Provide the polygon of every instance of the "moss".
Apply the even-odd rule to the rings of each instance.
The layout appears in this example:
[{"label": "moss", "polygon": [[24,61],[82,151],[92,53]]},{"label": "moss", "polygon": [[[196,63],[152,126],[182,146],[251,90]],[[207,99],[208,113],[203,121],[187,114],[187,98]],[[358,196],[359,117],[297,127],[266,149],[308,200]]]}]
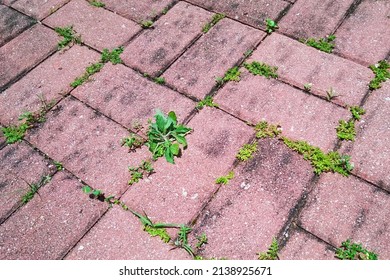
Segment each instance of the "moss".
[{"label": "moss", "polygon": [[303,39],[299,40],[309,46],[313,47],[317,49],[327,53],[331,53],[333,50],[335,46],[335,44],[333,43],[337,36],[333,35],[326,36],[328,37],[318,39],[312,38],[305,40]]},{"label": "moss", "polygon": [[236,156],[237,159],[241,161],[246,161],[252,158],[253,158],[253,154],[257,151],[257,142],[254,142],[250,144],[246,144],[241,148]]}]

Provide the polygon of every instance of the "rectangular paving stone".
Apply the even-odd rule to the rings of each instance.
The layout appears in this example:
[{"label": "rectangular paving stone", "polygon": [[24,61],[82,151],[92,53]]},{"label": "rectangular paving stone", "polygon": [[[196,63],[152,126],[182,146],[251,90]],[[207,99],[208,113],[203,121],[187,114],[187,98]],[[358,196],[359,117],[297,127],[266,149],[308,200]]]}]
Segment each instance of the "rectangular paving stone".
[{"label": "rectangular paving stone", "polygon": [[250,1],[242,0],[229,0],[225,1],[205,0],[190,0],[189,2],[195,3],[204,7],[212,10],[219,13],[223,13],[232,18],[250,25],[256,28],[261,27],[264,29],[266,25],[265,24],[266,19],[269,18],[276,20],[285,9],[289,6],[288,2],[280,0],[275,0],[271,1],[267,0],[254,0]]},{"label": "rectangular paving stone", "polygon": [[333,150],[337,141],[336,127],[338,126],[340,119],[348,120],[351,116],[348,110],[347,110],[303,92],[288,85],[275,80],[269,80],[263,77],[258,76],[254,76],[244,69],[241,69],[242,73],[240,82],[230,82],[223,87],[218,93],[214,101],[223,109],[240,118],[255,124],[263,120],[267,121],[268,123],[281,125],[283,135],[293,139],[307,141],[312,145],[317,146],[326,151]]},{"label": "rectangular paving stone", "polygon": [[140,23],[145,20],[151,20],[161,13],[165,8],[170,6],[177,2],[176,0],[161,0],[157,1],[155,0],[145,0],[141,1],[137,0],[105,0],[106,8],[107,8],[129,19],[135,20]]},{"label": "rectangular paving stone", "polygon": [[143,231],[143,227],[140,221],[133,214],[118,207],[114,206],[103,217],[91,230],[87,235],[83,237],[70,253],[65,258],[69,260],[160,260],[187,260],[192,258],[182,249],[173,249],[172,245],[164,243],[159,237],[151,237],[147,232]]},{"label": "rectangular paving stone", "polygon": [[[351,0],[340,1],[336,0],[298,0],[291,8],[288,12],[282,19],[279,24],[280,32],[284,33],[297,39],[306,39],[310,37],[322,38],[333,33],[339,24],[344,18],[347,11],[355,1]],[[336,38],[336,45],[338,40]]]},{"label": "rectangular paving stone", "polygon": [[2,149],[5,144],[6,140],[1,129],[2,127],[0,124],[0,149]]},{"label": "rectangular paving stone", "polygon": [[359,105],[367,91],[369,82],[374,76],[371,70],[348,60],[323,52],[282,35],[274,33],[265,39],[251,57],[250,61],[256,60],[278,67],[279,78],[284,81],[303,89],[305,84],[312,83],[311,93],[327,98],[327,92],[332,88],[339,96],[331,101],[343,105]]},{"label": "rectangular paving stone", "polygon": [[175,111],[180,123],[197,105],[189,99],[171,90],[164,86],[159,85],[143,77],[136,72],[122,65],[113,65],[109,62],[100,72],[93,76],[93,81],[87,83],[73,91],[72,94],[89,105],[132,130],[134,124],[140,124],[144,127],[143,131],[146,132],[148,126],[148,119],[153,119],[157,109],[161,110],[167,114],[170,111]]},{"label": "rectangular paving stone", "polygon": [[90,199],[81,190],[82,185],[77,179],[67,172],[63,171],[56,174],[48,185],[46,185],[39,190],[39,196],[37,195],[10,218],[5,223],[0,226],[0,259],[34,259],[38,260],[49,259],[61,259],[100,217],[106,209],[106,205]]},{"label": "rectangular paving stone", "polygon": [[26,16],[4,5],[0,5],[0,47],[21,33],[26,29],[34,23],[33,19]]},{"label": "rectangular paving stone", "polygon": [[80,35],[83,42],[88,45],[101,50],[105,48],[112,49],[122,45],[138,32],[142,29],[131,21],[104,9],[92,6],[87,1],[81,0],[73,0],[55,13],[44,20],[44,23],[54,28],[56,27],[73,26],[73,29]]},{"label": "rectangular paving stone", "polygon": [[100,55],[86,48],[75,45],[64,53],[58,52],[39,65],[20,80],[4,91],[0,96],[0,122],[6,125],[12,124],[16,124],[20,115],[25,112],[35,112],[40,110],[42,106],[51,102],[59,100],[61,96],[69,92],[72,88],[70,85],[76,78],[84,73],[86,67],[100,59]]},{"label": "rectangular paving stone", "polygon": [[246,51],[253,48],[265,35],[265,33],[228,19],[223,19],[216,25],[204,36],[200,39],[163,74],[167,82],[183,92],[201,99],[215,86],[217,77],[223,77],[226,71],[237,63],[243,56]]},{"label": "rectangular paving stone", "polygon": [[343,56],[368,66],[369,65],[374,64],[378,61],[386,58],[390,51],[390,27],[389,29],[390,22],[389,15],[390,5],[390,1],[363,1],[357,8],[343,23],[336,33],[337,38],[335,52]]},{"label": "rectangular paving stone", "polygon": [[128,188],[127,183],[130,177],[128,170],[128,166],[140,165],[141,160],[146,160],[146,155],[141,151],[134,153],[129,153],[127,148],[121,146],[121,139],[125,137],[129,134],[124,128],[78,101],[73,98],[67,98],[59,103],[47,116],[47,121],[39,128],[29,131],[26,139],[46,154],[55,160],[63,163],[64,167],[95,189],[101,189],[108,195],[112,194],[117,195],[122,193]]},{"label": "rectangular paving stone", "polygon": [[47,0],[43,1],[37,0],[18,0],[16,1],[8,1],[11,6],[17,10],[18,10],[22,12],[39,20],[43,19],[44,18],[58,10],[59,8],[71,0]]},{"label": "rectangular paving stone", "polygon": [[175,159],[175,164],[168,163],[163,157],[154,164],[155,173],[145,180],[131,186],[122,198],[125,203],[141,213],[145,211],[152,220],[173,223],[188,223],[200,210],[203,204],[216,189],[214,182],[216,178],[227,174],[233,163],[239,148],[253,136],[253,130],[242,122],[216,109],[205,108],[189,122],[187,126],[193,129],[193,133],[187,136],[188,148],[182,152],[181,158]]},{"label": "rectangular paving stone", "polygon": [[29,184],[38,183],[42,177],[53,173],[53,166],[51,166],[49,161],[24,142],[20,142],[15,144],[9,145],[0,150],[0,224],[20,206],[22,197],[30,190]]},{"label": "rectangular paving stone", "polygon": [[390,233],[388,219],[390,212],[390,195],[373,186],[352,176],[347,178],[336,174],[323,174],[315,189],[309,196],[307,204],[301,215],[301,223],[304,228],[338,248],[344,240],[351,239],[353,242],[360,243],[369,250],[377,253],[379,259],[390,259]]},{"label": "rectangular paving stone", "polygon": [[372,93],[363,107],[367,112],[356,125],[357,135],[355,142],[344,142],[341,150],[350,154],[355,165],[353,172],[359,176],[378,185],[379,186],[390,191],[390,144],[388,139],[390,139],[390,120],[388,116],[390,108],[390,81],[383,84],[382,88]]},{"label": "rectangular paving stone", "polygon": [[287,222],[290,212],[308,186],[313,175],[310,165],[297,154],[285,147],[283,143],[277,140],[264,139],[258,142],[258,151],[252,159],[234,169],[235,178],[230,181],[228,185],[223,185],[213,199],[207,206],[195,225],[194,236],[205,233],[208,238],[208,242],[200,253],[204,257],[209,258],[213,257],[217,258],[238,259],[242,260],[257,259],[257,252],[266,252],[272,241],[272,238],[277,236]]},{"label": "rectangular paving stone", "polygon": [[211,20],[211,14],[200,8],[181,1],[171,9],[167,15],[161,17],[153,26],[155,28],[147,30],[134,40],[129,45],[121,56],[125,64],[133,67],[143,72],[156,76],[184,51],[187,46],[200,35],[203,25]]},{"label": "rectangular paving stone", "polygon": [[279,256],[281,260],[335,260],[335,252],[333,248],[325,243],[320,241],[311,235],[299,229],[295,229],[291,234],[288,240],[286,245],[280,250]]},{"label": "rectangular paving stone", "polygon": [[25,31],[20,35],[0,48],[0,91],[2,91],[6,86],[20,75],[24,73],[39,63],[55,50],[58,42],[58,37],[56,33],[50,29],[39,24],[37,24]]}]

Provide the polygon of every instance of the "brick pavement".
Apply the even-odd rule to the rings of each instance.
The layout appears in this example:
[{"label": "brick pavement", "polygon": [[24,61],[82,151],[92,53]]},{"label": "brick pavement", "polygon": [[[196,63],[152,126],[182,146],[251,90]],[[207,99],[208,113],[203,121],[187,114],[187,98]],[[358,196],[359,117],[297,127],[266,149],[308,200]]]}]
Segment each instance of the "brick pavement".
[{"label": "brick pavement", "polygon": [[[375,75],[368,67],[390,57],[388,5],[386,1],[255,0],[251,1],[166,0],[162,1],[102,0],[103,8],[83,0],[50,0],[41,5],[39,1],[5,0],[0,3],[0,222],[0,259],[190,259],[194,257],[184,251],[179,226],[185,225],[193,230],[187,235],[194,254],[203,258],[255,259],[269,247],[273,238],[279,242],[279,259],[335,259],[335,252],[342,242],[349,239],[378,254],[379,259],[389,259],[390,243],[388,217],[390,209],[390,125],[388,121],[390,82],[384,82],[379,90],[370,90],[368,85]],[[155,171],[148,176],[141,168],[142,177],[132,184],[127,182],[137,174],[128,170],[153,158],[147,146],[130,148],[123,145],[123,139],[132,135],[143,142],[148,138],[148,128],[157,109],[176,112],[178,121],[193,129],[186,137],[188,144],[171,165],[163,157],[151,162]],[[291,141],[305,141],[326,153],[334,150],[346,156],[336,162],[344,168],[353,165],[350,176],[329,172],[315,174],[310,161],[283,143],[284,136]],[[143,227],[140,221],[131,211],[146,215],[154,222],[173,223],[177,226],[159,234],[171,239],[166,244],[157,236],[151,236],[157,229]],[[299,39],[322,38],[335,33],[334,52],[326,53],[302,43]],[[81,45],[71,43],[61,50],[56,46],[62,38],[53,29],[70,25],[81,38]],[[261,121],[280,126],[281,134],[272,139],[257,139],[255,125]],[[355,141],[339,140],[336,129],[340,120],[352,120],[356,131]],[[263,63],[277,68],[277,78],[267,78],[255,74],[267,72],[266,68],[249,69],[248,63]],[[236,157],[246,143],[256,148],[245,162]],[[350,106],[361,106],[366,112],[359,121],[351,118]],[[274,19],[280,27],[273,32],[267,32],[266,19]],[[225,18],[211,24],[207,32],[202,28],[213,19],[216,13],[224,14]],[[102,193],[88,196],[82,189],[87,185]],[[121,46],[124,52],[106,54],[101,51]],[[197,248],[198,239],[204,232],[209,242]],[[216,179],[232,171],[234,176],[226,177],[224,184],[217,184]],[[198,106],[198,102],[207,97],[211,108]],[[81,76],[83,83],[75,88],[70,84]],[[239,75],[232,70],[236,65]]]}]

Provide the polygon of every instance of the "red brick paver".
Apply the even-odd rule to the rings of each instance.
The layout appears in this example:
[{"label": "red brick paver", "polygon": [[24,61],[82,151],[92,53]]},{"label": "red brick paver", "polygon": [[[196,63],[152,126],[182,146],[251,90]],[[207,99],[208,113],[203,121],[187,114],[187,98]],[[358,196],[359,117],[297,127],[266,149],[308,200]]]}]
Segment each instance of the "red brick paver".
[{"label": "red brick paver", "polygon": [[28,15],[40,20],[53,13],[62,6],[71,0],[47,0],[43,2],[40,0],[18,0],[14,1],[10,1],[5,1],[5,4],[11,4],[12,7]]}]

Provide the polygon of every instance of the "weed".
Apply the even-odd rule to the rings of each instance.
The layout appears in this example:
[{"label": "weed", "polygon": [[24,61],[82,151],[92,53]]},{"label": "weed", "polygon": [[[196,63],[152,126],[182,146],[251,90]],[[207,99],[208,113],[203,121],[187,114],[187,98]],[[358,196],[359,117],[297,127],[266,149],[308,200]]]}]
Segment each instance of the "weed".
[{"label": "weed", "polygon": [[279,250],[279,246],[277,241],[276,238],[273,238],[272,242],[267,252],[264,252],[258,253],[258,259],[261,260],[279,260],[278,252]]},{"label": "weed", "polygon": [[123,53],[124,48],[121,46],[117,48],[114,48],[111,52],[107,49],[103,49],[103,51],[101,57],[101,63],[106,63],[110,61],[113,65],[115,65],[121,63],[122,63],[122,61],[120,57],[120,54]]},{"label": "weed", "polygon": [[201,32],[206,33],[215,25],[226,16],[223,14],[214,14],[210,22],[204,25]]},{"label": "weed", "polygon": [[274,31],[279,28],[277,24],[274,20],[267,18],[265,22],[266,24],[266,32],[270,34]]},{"label": "weed", "polygon": [[216,78],[216,80],[218,84],[222,84],[225,82],[232,81],[236,81],[236,82],[240,81],[240,77],[241,73],[239,70],[238,66],[237,66],[228,70],[225,74],[223,78]]},{"label": "weed", "polygon": [[334,35],[329,35],[324,38],[317,39],[315,38],[310,38],[306,40],[304,39],[299,40],[301,41],[301,42],[306,44],[306,45],[310,46],[327,53],[331,53],[332,52],[334,47],[335,47],[335,44],[333,43],[336,38],[336,36]]},{"label": "weed", "polygon": [[257,151],[257,142],[253,142],[250,144],[246,144],[241,148],[236,156],[237,159],[241,161],[246,161],[252,158],[253,158],[253,154]]},{"label": "weed", "polygon": [[168,9],[167,7],[165,8],[161,11],[161,14],[165,15],[166,13],[167,15]]},{"label": "weed", "polygon": [[102,192],[101,190],[96,189],[92,189],[90,186],[86,185],[87,186],[83,186],[82,191],[87,194],[89,194],[89,197],[92,199],[97,199],[101,201],[105,201],[105,196]]},{"label": "weed", "polygon": [[368,249],[363,248],[361,244],[353,243],[348,239],[349,240],[343,241],[341,245],[336,251],[336,257],[342,260],[377,260],[377,254],[373,252],[366,250]]},{"label": "weed", "polygon": [[255,61],[251,62],[253,63],[247,64],[249,63],[244,63],[244,67],[250,72],[254,75],[260,75],[266,77],[267,79],[272,78],[278,78],[278,74],[276,73],[278,68],[279,67],[275,67],[267,65],[267,64]]},{"label": "weed", "polygon": [[330,101],[339,96],[336,92],[331,86],[330,88],[327,92],[326,91],[327,95],[326,97],[328,101]]},{"label": "weed", "polygon": [[128,183],[130,185],[131,185],[140,181],[139,180],[144,178],[144,176],[148,177],[149,176],[154,172],[154,170],[150,161],[142,161],[141,165],[140,165],[137,167],[130,167],[128,168],[130,173],[131,173],[131,178]]},{"label": "weed", "polygon": [[352,116],[354,119],[359,121],[361,118],[361,116],[365,114],[365,110],[362,108],[358,106],[352,106],[351,108],[350,106],[350,111],[352,115]]},{"label": "weed", "polygon": [[304,84],[304,90],[308,92],[310,92],[312,87],[312,83],[306,83],[308,84]]},{"label": "weed", "polygon": [[390,73],[388,69],[390,69],[390,65],[386,60],[382,60],[377,63],[378,64],[368,66],[373,71],[375,75],[374,79],[370,81],[369,86],[370,90],[375,90],[381,88],[381,83],[386,81],[386,80],[390,78]]},{"label": "weed", "polygon": [[40,188],[49,182],[50,182],[51,178],[51,176],[47,175],[48,176],[43,176],[38,183],[34,184],[28,184],[30,188],[30,190],[22,197],[21,201],[23,205],[27,203],[33,198]]},{"label": "weed", "polygon": [[153,25],[154,24],[153,21],[149,20],[145,20],[141,22],[141,27],[145,29],[151,28]]},{"label": "weed", "polygon": [[105,7],[105,3],[93,0],[91,1],[92,0],[88,1],[90,5],[97,7]]},{"label": "weed", "polygon": [[57,170],[60,171],[64,170],[63,164],[61,162],[55,161],[54,160],[54,164]]},{"label": "weed", "polygon": [[231,171],[226,176],[222,176],[216,179],[215,182],[217,184],[221,184],[225,185],[229,183],[230,180],[234,178],[234,173],[235,172]]},{"label": "weed", "polygon": [[352,120],[350,120],[347,122],[343,120],[339,120],[339,125],[336,129],[338,138],[341,140],[345,140],[354,141],[355,139],[356,134],[354,121]]},{"label": "weed", "polygon": [[2,127],[1,129],[6,139],[6,143],[11,144],[15,143],[22,140],[24,137],[29,127],[26,123],[24,123],[17,126],[13,126],[13,125],[6,127]]},{"label": "weed", "polygon": [[100,63],[95,63],[91,65],[86,68],[86,72],[81,76],[75,79],[70,85],[74,88],[75,88],[81,85],[90,78],[90,76],[98,72],[103,68],[104,64],[99,62]]},{"label": "weed", "polygon": [[158,228],[152,227],[147,225],[147,226],[144,227],[144,231],[148,232],[150,236],[155,237],[155,236],[159,236],[161,240],[165,243],[170,243],[168,242],[172,239],[171,238],[168,233],[166,229],[164,228]]},{"label": "weed", "polygon": [[281,127],[278,125],[270,125],[265,121],[263,121],[259,123],[255,126],[256,136],[256,138],[260,139],[261,138],[273,138],[278,136],[282,131],[281,132]]},{"label": "weed", "polygon": [[132,151],[136,150],[136,149],[141,147],[145,142],[145,140],[141,137],[135,134],[131,134],[130,136],[126,137],[121,140],[121,145],[127,147]]},{"label": "weed", "polygon": [[163,77],[158,77],[154,79],[154,81],[157,85],[158,84],[162,85],[166,83],[165,78]]},{"label": "weed", "polygon": [[58,49],[62,49],[69,45],[71,43],[80,44],[81,42],[81,38],[80,36],[76,36],[76,32],[73,30],[73,26],[68,26],[66,27],[57,27],[55,28],[55,32],[59,35],[63,37],[63,41],[62,39],[58,44]]},{"label": "weed", "polygon": [[178,247],[182,248],[188,252],[194,259],[195,257],[194,252],[191,246],[189,245],[188,240],[188,235],[192,230],[191,228],[186,226],[187,225],[180,225],[180,230],[179,228],[178,236],[175,242],[175,245]]},{"label": "weed", "polygon": [[202,233],[202,235],[196,237],[196,238],[198,241],[197,245],[196,243],[196,248],[198,248],[198,249],[202,247],[203,245],[208,243],[208,239],[205,233]]},{"label": "weed", "polygon": [[196,108],[200,110],[204,108],[205,106],[210,107],[217,107],[218,109],[219,105],[215,103],[214,104],[213,98],[210,96],[206,96],[204,99],[197,103]]},{"label": "weed", "polygon": [[244,57],[247,58],[252,55],[253,51],[253,49],[251,49],[247,50],[244,54]]},{"label": "weed", "polygon": [[155,118],[155,122],[150,124],[148,132],[148,139],[145,145],[149,147],[149,151],[152,153],[154,161],[155,160],[160,157],[165,156],[167,161],[174,164],[174,156],[178,156],[180,152],[180,144],[184,150],[187,146],[187,142],[185,136],[192,131],[191,129],[183,125],[177,123],[177,119],[176,114],[172,111],[166,115],[159,110],[158,109]]}]

